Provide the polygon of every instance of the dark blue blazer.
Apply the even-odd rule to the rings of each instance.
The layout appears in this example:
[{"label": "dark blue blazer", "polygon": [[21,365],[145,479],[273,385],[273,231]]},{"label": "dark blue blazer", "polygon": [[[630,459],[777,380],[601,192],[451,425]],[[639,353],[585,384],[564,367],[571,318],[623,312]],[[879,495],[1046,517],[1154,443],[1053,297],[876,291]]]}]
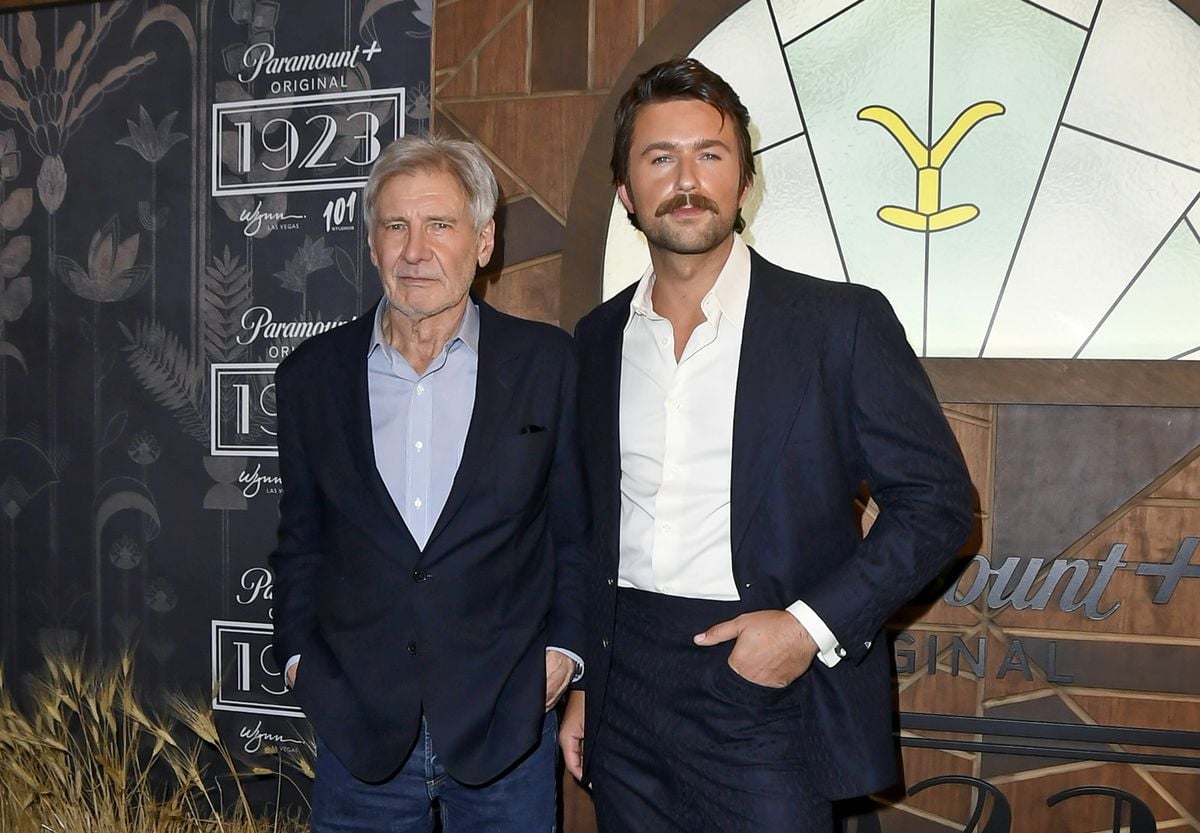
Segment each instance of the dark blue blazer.
[{"label": "dark blue blazer", "polygon": [[[829,626],[849,655],[832,669],[815,660],[805,682],[814,732],[810,764],[815,784],[831,799],[867,794],[898,780],[888,644],[881,632],[886,621],[940,572],[963,545],[973,525],[973,491],[961,455],[927,378],[886,300],[872,288],[829,282],[782,270],[752,252],[751,278],[736,391],[732,450],[731,517],[732,568],[739,591],[753,609],[779,609],[803,598]],[[619,529],[619,395],[622,337],[634,288],[630,287],[582,319],[575,333],[581,385],[590,404],[581,414],[586,476],[593,499],[596,558],[589,580],[585,750],[599,741],[608,675],[608,650],[614,623]],[[864,482],[881,510],[865,540],[854,502]]]},{"label": "dark blue blazer", "polygon": [[479,301],[480,336],[476,394],[462,458],[446,503],[424,551],[419,550],[376,469],[365,367],[374,310],[347,324],[309,339],[280,365],[276,375],[280,466],[283,483],[278,546],[269,559],[275,575],[275,654],[281,665],[292,655],[302,655],[294,694],[322,739],[351,772],[365,781],[382,781],[402,764],[417,736],[423,711],[447,772],[463,782],[480,784],[499,774],[539,741],[542,728],[547,644],[583,653],[582,605],[587,515],[580,472],[575,393],[576,369],[570,337],[557,328],[508,316]]}]

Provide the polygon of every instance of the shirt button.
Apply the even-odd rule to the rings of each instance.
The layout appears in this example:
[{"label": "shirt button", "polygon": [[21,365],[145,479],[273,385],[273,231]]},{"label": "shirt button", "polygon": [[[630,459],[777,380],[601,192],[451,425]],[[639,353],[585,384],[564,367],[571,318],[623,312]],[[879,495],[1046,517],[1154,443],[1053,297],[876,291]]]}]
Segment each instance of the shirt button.
[{"label": "shirt button", "polygon": [[424,449],[423,448],[423,442],[418,440],[414,443],[414,447],[418,450]]},{"label": "shirt button", "polygon": [[661,531],[664,533],[671,533],[672,527],[669,523],[665,523],[661,525]]},{"label": "shirt button", "polygon": [[661,339],[660,340],[661,345],[665,347],[669,345],[670,341],[668,338],[665,337]]},{"label": "shirt button", "polygon": [[411,655],[415,655],[417,652],[417,645],[415,641],[411,641],[407,644],[406,651]]},{"label": "shirt button", "polygon": [[422,503],[422,499],[418,498],[414,500],[414,505],[416,508],[420,508],[423,504]]},{"label": "shirt button", "polygon": [[416,393],[419,395],[423,394],[425,389],[424,389],[423,385],[418,384],[416,388]]},{"label": "shirt button", "polygon": [[424,571],[419,569],[413,571],[412,576],[413,580],[418,583],[421,583],[427,580],[428,576]]}]

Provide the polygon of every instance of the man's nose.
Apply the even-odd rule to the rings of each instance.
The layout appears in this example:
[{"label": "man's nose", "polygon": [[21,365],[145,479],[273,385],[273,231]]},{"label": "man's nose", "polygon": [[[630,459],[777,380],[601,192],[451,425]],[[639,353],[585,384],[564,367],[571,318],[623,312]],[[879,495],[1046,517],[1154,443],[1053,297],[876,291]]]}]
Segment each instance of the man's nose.
[{"label": "man's nose", "polygon": [[402,253],[403,258],[407,263],[415,264],[429,259],[430,253],[427,237],[423,229],[417,226],[410,228]]},{"label": "man's nose", "polygon": [[698,187],[695,164],[691,160],[683,159],[677,167],[676,184],[676,190],[685,193],[693,191]]}]

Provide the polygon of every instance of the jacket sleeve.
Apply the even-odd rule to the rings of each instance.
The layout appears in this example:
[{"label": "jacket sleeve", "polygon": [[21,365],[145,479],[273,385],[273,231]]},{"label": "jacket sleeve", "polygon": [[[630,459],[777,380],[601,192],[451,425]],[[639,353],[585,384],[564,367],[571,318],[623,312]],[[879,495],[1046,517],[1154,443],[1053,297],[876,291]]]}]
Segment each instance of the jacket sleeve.
[{"label": "jacket sleeve", "polygon": [[847,384],[849,429],[858,478],[865,481],[880,511],[867,535],[859,543],[851,557],[834,566],[826,580],[803,597],[838,638],[849,659],[859,662],[888,619],[938,575],[961,549],[974,526],[974,492],[958,446],[926,375],[889,304],[878,291],[865,291],[855,322]]}]

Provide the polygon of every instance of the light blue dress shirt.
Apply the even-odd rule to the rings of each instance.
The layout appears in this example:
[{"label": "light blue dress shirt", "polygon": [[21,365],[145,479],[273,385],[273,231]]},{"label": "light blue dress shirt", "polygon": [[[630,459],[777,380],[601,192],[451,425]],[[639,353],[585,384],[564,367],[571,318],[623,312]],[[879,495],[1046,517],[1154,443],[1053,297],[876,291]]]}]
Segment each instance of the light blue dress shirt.
[{"label": "light blue dress shirt", "polygon": [[473,410],[478,366],[479,315],[476,303],[468,301],[459,329],[424,371],[418,374],[401,354],[384,339],[382,326],[385,304],[382,300],[376,309],[373,332],[367,358],[368,390],[376,467],[392,499],[418,546],[423,550],[445,504],[460,463]]}]

